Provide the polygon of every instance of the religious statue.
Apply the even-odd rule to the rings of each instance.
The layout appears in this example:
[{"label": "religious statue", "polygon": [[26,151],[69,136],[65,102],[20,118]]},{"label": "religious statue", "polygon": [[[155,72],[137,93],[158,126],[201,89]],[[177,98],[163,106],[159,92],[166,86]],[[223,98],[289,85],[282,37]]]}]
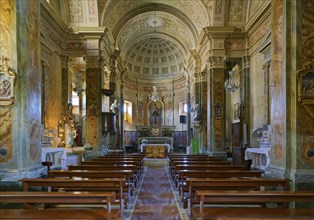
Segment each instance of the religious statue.
[{"label": "religious statue", "polygon": [[67,112],[63,115],[63,118],[60,122],[59,120],[58,129],[58,135],[62,140],[61,146],[66,147],[73,147],[74,143],[74,140],[77,134],[76,133],[75,117],[73,113],[72,112],[72,105],[73,104],[69,103]]},{"label": "religious statue", "polygon": [[116,98],[112,104],[111,103],[110,109],[113,113],[118,114],[119,110],[119,103],[118,105]]}]

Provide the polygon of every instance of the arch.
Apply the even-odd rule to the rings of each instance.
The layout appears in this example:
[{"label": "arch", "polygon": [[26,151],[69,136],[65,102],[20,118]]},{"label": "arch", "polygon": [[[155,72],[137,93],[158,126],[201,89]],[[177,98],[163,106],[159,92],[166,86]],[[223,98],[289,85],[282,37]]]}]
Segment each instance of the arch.
[{"label": "arch", "polygon": [[155,102],[151,100],[147,102],[147,121],[149,126],[157,127],[166,125],[165,124],[165,106],[163,102],[164,101],[158,100]]}]

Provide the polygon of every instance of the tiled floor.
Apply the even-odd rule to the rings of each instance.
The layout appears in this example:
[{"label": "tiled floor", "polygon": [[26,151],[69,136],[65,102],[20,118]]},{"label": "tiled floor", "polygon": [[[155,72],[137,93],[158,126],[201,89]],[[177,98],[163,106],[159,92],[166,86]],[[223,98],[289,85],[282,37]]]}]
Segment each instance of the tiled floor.
[{"label": "tiled floor", "polygon": [[145,164],[147,168],[138,194],[135,200],[134,208],[131,212],[133,213],[129,217],[129,219],[136,220],[169,220],[186,219],[178,202],[177,201],[177,192],[173,191],[170,180],[169,180],[166,168],[167,164],[165,160],[151,159],[153,160],[146,160]]}]

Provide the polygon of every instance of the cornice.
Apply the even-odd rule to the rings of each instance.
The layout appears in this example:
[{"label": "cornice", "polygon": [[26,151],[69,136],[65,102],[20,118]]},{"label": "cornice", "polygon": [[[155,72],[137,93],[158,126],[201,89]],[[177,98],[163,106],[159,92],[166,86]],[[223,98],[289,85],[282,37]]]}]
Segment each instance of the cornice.
[{"label": "cornice", "polygon": [[253,33],[260,27],[262,23],[264,23],[271,14],[271,1],[266,1],[261,7],[258,11],[248,22],[245,27],[245,31],[248,33],[248,37],[249,36]]},{"label": "cornice", "polygon": [[50,4],[45,1],[40,1],[40,15],[53,27],[55,31],[57,31],[59,35],[64,35],[66,32],[66,34],[70,32],[70,29],[64,22],[51,6]]},{"label": "cornice", "polygon": [[207,27],[203,29],[205,29],[205,32],[209,38],[225,38],[229,36],[230,34],[234,33],[234,32],[236,28],[234,27]]}]

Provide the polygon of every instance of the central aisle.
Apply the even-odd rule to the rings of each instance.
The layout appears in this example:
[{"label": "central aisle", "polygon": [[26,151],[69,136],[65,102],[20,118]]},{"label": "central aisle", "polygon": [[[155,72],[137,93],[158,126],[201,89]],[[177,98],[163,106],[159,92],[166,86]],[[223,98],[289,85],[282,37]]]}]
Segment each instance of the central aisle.
[{"label": "central aisle", "polygon": [[146,172],[145,172],[140,191],[137,197],[131,220],[139,220],[158,220],[168,220],[172,220],[181,219],[178,205],[176,201],[166,169],[167,162],[164,160],[153,159],[151,160],[146,160],[144,164],[147,168]]}]

